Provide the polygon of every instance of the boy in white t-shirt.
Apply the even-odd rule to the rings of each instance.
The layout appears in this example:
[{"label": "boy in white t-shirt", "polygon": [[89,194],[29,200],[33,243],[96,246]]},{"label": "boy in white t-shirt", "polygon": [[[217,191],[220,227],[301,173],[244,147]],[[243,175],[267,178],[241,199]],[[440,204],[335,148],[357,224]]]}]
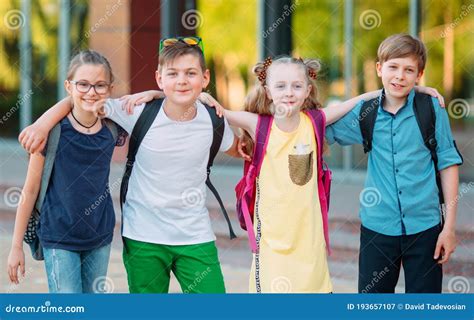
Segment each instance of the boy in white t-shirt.
[{"label": "boy in white t-shirt", "polygon": [[[205,206],[207,166],[213,135],[213,126],[207,110],[197,99],[209,82],[210,74],[206,68],[200,38],[195,37],[195,44],[187,38],[166,39],[161,41],[158,69],[155,75],[158,86],[163,90],[165,97],[162,106],[140,145],[129,181],[128,190],[123,208],[123,234],[124,243],[123,258],[127,273],[130,293],[168,293],[171,270],[174,273],[184,292],[209,293],[226,293],[208,210]],[[122,99],[106,99],[105,104],[105,115],[120,125],[130,134],[146,104],[138,105],[132,115],[127,114]],[[66,99],[60,102],[38,120],[29,130],[29,136],[35,136],[36,140],[48,136],[42,128],[54,127],[53,121],[70,108],[70,102]],[[226,121],[220,150],[232,156],[238,156],[237,140]]]}]

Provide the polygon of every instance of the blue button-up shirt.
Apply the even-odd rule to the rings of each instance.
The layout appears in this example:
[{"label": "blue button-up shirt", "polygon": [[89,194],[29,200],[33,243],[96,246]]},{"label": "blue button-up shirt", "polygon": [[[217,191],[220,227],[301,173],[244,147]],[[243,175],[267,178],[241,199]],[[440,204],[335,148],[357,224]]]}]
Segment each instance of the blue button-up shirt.
[{"label": "blue button-up shirt", "polygon": [[[405,104],[395,115],[385,111],[381,103],[378,111],[373,133],[372,149],[369,153],[367,175],[364,189],[360,196],[360,217],[363,226],[379,233],[392,236],[414,234],[428,229],[440,223],[440,217],[438,191],[436,183],[434,165],[429,151],[425,145],[413,111],[414,89],[409,95]],[[437,99],[432,98],[436,117],[436,125],[435,129],[437,144],[438,170],[442,170],[453,165],[461,164],[462,160],[454,144],[446,111],[441,108]],[[360,101],[354,109],[341,119],[327,128],[326,136],[330,144],[337,142],[342,145],[362,144],[362,137],[358,119],[361,107],[364,101]]]}]

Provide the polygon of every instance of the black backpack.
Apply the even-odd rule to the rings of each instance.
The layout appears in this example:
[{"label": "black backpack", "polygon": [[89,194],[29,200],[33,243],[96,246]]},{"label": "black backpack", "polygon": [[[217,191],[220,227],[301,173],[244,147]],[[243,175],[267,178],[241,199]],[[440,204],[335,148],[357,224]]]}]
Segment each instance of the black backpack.
[{"label": "black backpack", "polygon": [[[436,151],[437,143],[435,135],[436,117],[431,96],[420,93],[415,93],[413,104],[414,114],[419,128],[422,135],[425,146],[430,152],[434,165],[436,176],[436,182],[439,192],[438,196],[441,209],[445,202],[444,199],[440,176],[437,165],[438,163],[438,159]],[[373,132],[380,101],[383,101],[384,97],[384,92],[382,92],[382,99],[376,98],[364,102],[359,113],[359,124],[362,136],[363,142],[364,153],[370,152],[372,149]],[[442,224],[444,224],[444,215],[441,214]],[[455,141],[453,141],[456,148],[457,149]],[[459,155],[462,157],[458,150]]]},{"label": "black backpack", "polygon": [[[121,209],[125,202],[128,189],[129,180],[131,175],[138,149],[143,139],[150,128],[161,108],[162,103],[165,99],[156,99],[147,103],[137,121],[132,131],[130,138],[126,165],[125,170],[121,184],[120,193],[120,201]],[[218,192],[211,182],[210,177],[211,167],[220,147],[224,133],[224,119],[217,116],[215,109],[204,104],[208,112],[212,122],[213,130],[213,140],[210,148],[210,152],[207,167],[207,175],[206,184],[216,198],[228,225],[230,237],[231,239],[236,238],[229,217]]]}]

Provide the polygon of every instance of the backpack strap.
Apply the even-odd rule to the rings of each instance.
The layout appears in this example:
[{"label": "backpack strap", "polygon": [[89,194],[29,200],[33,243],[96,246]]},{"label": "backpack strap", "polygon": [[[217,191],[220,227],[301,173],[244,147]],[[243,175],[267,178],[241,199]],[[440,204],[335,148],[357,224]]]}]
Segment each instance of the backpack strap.
[{"label": "backpack strap", "polygon": [[126,142],[126,138],[128,137],[128,133],[122,127],[112,120],[105,118],[104,120],[103,118],[103,123],[107,126],[111,133],[113,137],[115,144],[116,147],[120,147],[124,146]]},{"label": "backpack strap", "polygon": [[268,115],[259,115],[256,129],[256,133],[255,142],[252,159],[252,163],[255,168],[257,177],[261,168],[268,143],[271,128],[273,121],[273,117]]},{"label": "backpack strap", "polygon": [[323,156],[324,140],[326,128],[326,122],[324,113],[321,110],[317,109],[311,109],[306,111],[306,114],[309,115],[311,120],[312,120],[314,127],[314,131],[316,136],[317,142],[318,161],[323,161],[322,154]]},{"label": "backpack strap", "polygon": [[[440,205],[444,205],[444,198],[439,170],[438,169],[438,158],[436,150],[437,146],[437,142],[435,134],[436,118],[434,107],[431,96],[417,92],[415,95],[413,107],[415,116],[425,145],[429,151],[434,164],[434,167],[436,175],[436,183],[438,188]],[[444,218],[442,215],[442,224],[444,224]]]},{"label": "backpack strap", "polygon": [[104,122],[107,127],[110,131],[113,137],[114,141],[116,141],[118,137],[119,131],[118,133],[118,128],[116,124],[116,123],[109,119],[103,119]]},{"label": "backpack strap", "polygon": [[164,99],[158,99],[150,101],[146,104],[136,123],[135,124],[130,137],[128,150],[127,159],[125,170],[121,184],[120,193],[120,204],[122,210],[124,202],[125,203],[129,180],[130,178],[138,149],[142,141],[155,119],[158,113],[161,108],[162,103]]},{"label": "backpack strap", "polygon": [[32,211],[32,213],[29,219],[27,229],[24,236],[24,240],[29,246],[31,250],[33,259],[38,260],[44,260],[43,248],[37,235],[37,229],[40,219],[41,210],[49,184],[54,164],[61,134],[61,123],[57,123],[53,128],[48,135],[45,158],[42,175],[41,174],[40,190]]},{"label": "backpack strap", "polygon": [[[322,217],[324,237],[325,237],[326,245],[328,253],[330,254],[329,235],[328,212],[329,194],[329,185],[325,186],[323,183],[323,175],[328,174],[328,179],[330,179],[330,170],[324,170],[327,166],[323,158],[324,142],[326,127],[326,120],[324,112],[319,109],[311,109],[306,111],[306,113],[311,120],[315,136],[317,147],[318,188]],[[327,188],[328,190],[322,190]]]},{"label": "backpack strap", "polygon": [[[263,161],[270,135],[271,125],[272,127],[273,117],[268,115],[259,115],[255,133],[255,140],[251,164],[248,165],[248,170],[245,179],[246,181],[242,199],[242,211],[248,235],[250,247],[253,253],[257,253],[257,247],[255,234],[252,221],[252,217],[249,210],[249,205],[256,205],[252,201],[252,195],[254,191],[256,183],[256,178],[258,177]],[[246,162],[244,166],[247,166]]]},{"label": "backpack strap", "polygon": [[382,92],[382,96],[364,102],[360,110],[359,116],[358,120],[363,142],[364,153],[370,152],[372,149],[373,132],[380,102],[384,97],[384,92]]},{"label": "backpack strap", "polygon": [[216,156],[219,151],[222,141],[224,135],[225,125],[224,118],[218,117],[216,113],[216,109],[205,104],[204,105],[210,116],[213,128],[213,138],[210,150],[209,157],[206,170],[207,175],[206,182],[207,187],[211,190],[218,202],[222,212],[226,220],[229,230],[230,239],[236,238],[231,222],[222,200],[217,190],[212,183],[210,179],[210,174],[213,163]]},{"label": "backpack strap", "polygon": [[49,134],[47,142],[46,152],[44,165],[42,174],[41,178],[41,182],[40,191],[37,199],[35,203],[35,210],[33,210],[33,214],[38,217],[40,213],[49,184],[56,155],[58,147],[61,134],[61,123],[57,123],[53,128]]}]

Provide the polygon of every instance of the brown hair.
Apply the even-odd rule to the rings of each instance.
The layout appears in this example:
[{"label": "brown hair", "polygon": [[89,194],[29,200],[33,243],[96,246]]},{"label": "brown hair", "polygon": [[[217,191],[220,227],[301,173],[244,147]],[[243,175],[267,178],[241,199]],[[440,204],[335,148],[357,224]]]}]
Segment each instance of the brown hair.
[{"label": "brown hair", "polygon": [[71,80],[79,67],[85,64],[102,65],[107,73],[109,77],[110,83],[113,83],[114,77],[109,61],[105,57],[99,53],[93,50],[85,50],[79,52],[71,59],[68,70],[67,75],[67,80]]},{"label": "brown hair", "polygon": [[[308,84],[311,85],[311,89],[310,93],[303,103],[301,110],[314,109],[318,109],[322,107],[318,99],[318,92],[315,80],[309,75],[313,74],[317,74],[321,68],[321,65],[319,61],[314,59],[298,59],[287,56],[283,56],[274,60],[266,70],[264,61],[256,63],[252,71],[257,77],[264,72],[268,74],[272,67],[272,66],[280,64],[294,64],[304,68]],[[267,96],[264,86],[266,83],[266,78],[263,84],[258,80],[251,91],[247,96],[244,105],[244,110],[250,112],[262,115],[271,115],[271,101]],[[253,142],[249,134],[245,130],[243,139],[246,144],[246,153],[251,155],[253,151]]]},{"label": "brown hair", "polygon": [[417,38],[407,34],[395,34],[385,39],[379,46],[377,54],[378,62],[381,63],[385,62],[391,59],[402,58],[410,56],[414,56],[418,61],[418,73],[424,70],[426,64],[427,56],[426,48],[422,41]]},{"label": "brown hair", "polygon": [[199,46],[195,45],[189,45],[183,42],[179,41],[171,45],[164,47],[162,51],[159,53],[158,66],[158,71],[161,72],[162,67],[167,64],[171,63],[177,58],[188,54],[198,58],[203,73],[206,69],[206,65],[203,53]]}]

